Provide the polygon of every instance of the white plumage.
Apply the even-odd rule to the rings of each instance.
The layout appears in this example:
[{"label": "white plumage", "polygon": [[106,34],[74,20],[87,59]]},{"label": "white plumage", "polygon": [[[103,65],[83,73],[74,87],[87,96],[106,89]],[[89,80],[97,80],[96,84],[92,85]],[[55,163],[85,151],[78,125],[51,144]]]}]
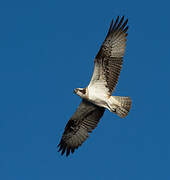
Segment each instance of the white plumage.
[{"label": "white plumage", "polygon": [[60,150],[62,155],[66,152],[67,156],[76,149],[88,138],[89,134],[97,125],[100,119],[104,115],[105,108],[110,111],[115,113],[122,118],[126,117],[131,107],[131,101],[130,97],[111,96],[116,86],[122,66],[123,61],[123,57],[125,52],[127,33],[128,28],[127,24],[128,20],[124,21],[124,17],[122,17],[119,22],[119,18],[118,16],[113,26],[113,19],[112,21],[107,35],[98,53],[95,58],[94,71],[91,80],[89,84],[86,88],[79,88],[75,89],[75,93],[81,97],[82,101],[78,108],[66,125],[62,138],[58,146],[59,146],[59,152]]}]

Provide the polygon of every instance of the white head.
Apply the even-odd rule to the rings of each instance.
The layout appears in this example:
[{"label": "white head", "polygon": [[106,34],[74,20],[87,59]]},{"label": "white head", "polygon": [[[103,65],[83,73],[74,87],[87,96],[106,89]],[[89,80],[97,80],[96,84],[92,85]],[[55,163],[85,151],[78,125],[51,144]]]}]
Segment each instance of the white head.
[{"label": "white head", "polygon": [[83,98],[87,97],[86,96],[86,88],[76,88],[75,90],[74,88],[74,93]]}]

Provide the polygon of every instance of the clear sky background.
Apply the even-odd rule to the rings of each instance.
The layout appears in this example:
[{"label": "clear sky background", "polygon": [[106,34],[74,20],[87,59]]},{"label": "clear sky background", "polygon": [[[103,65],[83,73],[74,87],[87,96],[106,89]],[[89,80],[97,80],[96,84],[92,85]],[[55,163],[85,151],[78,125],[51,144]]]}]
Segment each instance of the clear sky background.
[{"label": "clear sky background", "polygon": [[[100,1],[96,0],[76,1],[57,1],[31,0],[27,1],[19,0],[0,1],[0,180],[7,180],[81,180],[106,180],[170,180],[170,67],[170,3],[166,1],[142,0],[144,1],[110,0]],[[117,15],[125,15],[129,20],[129,34],[123,68],[115,94],[125,96],[131,96],[133,105],[128,117],[122,120],[116,115],[106,111],[98,126],[93,132],[88,140],[70,157],[61,156],[55,149],[60,139],[67,121],[80,103],[80,98],[73,93],[74,88],[87,86],[93,71],[93,60],[104,39],[112,18],[116,18]]]}]

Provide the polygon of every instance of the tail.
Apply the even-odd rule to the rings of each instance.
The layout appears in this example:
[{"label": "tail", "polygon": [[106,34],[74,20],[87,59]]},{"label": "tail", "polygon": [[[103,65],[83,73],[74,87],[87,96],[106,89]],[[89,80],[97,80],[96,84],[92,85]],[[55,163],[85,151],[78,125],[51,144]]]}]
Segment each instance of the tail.
[{"label": "tail", "polygon": [[109,105],[108,103],[111,112],[115,112],[119,117],[123,118],[127,116],[130,110],[132,102],[130,97],[113,96],[112,96],[109,99]]}]

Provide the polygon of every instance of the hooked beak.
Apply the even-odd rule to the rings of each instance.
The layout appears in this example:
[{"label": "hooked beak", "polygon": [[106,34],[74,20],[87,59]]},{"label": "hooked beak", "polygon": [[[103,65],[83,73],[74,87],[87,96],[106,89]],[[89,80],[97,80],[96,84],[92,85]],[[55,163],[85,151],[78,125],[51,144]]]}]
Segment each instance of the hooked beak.
[{"label": "hooked beak", "polygon": [[76,90],[75,88],[73,92],[74,92],[76,95],[78,91],[77,87]]}]

